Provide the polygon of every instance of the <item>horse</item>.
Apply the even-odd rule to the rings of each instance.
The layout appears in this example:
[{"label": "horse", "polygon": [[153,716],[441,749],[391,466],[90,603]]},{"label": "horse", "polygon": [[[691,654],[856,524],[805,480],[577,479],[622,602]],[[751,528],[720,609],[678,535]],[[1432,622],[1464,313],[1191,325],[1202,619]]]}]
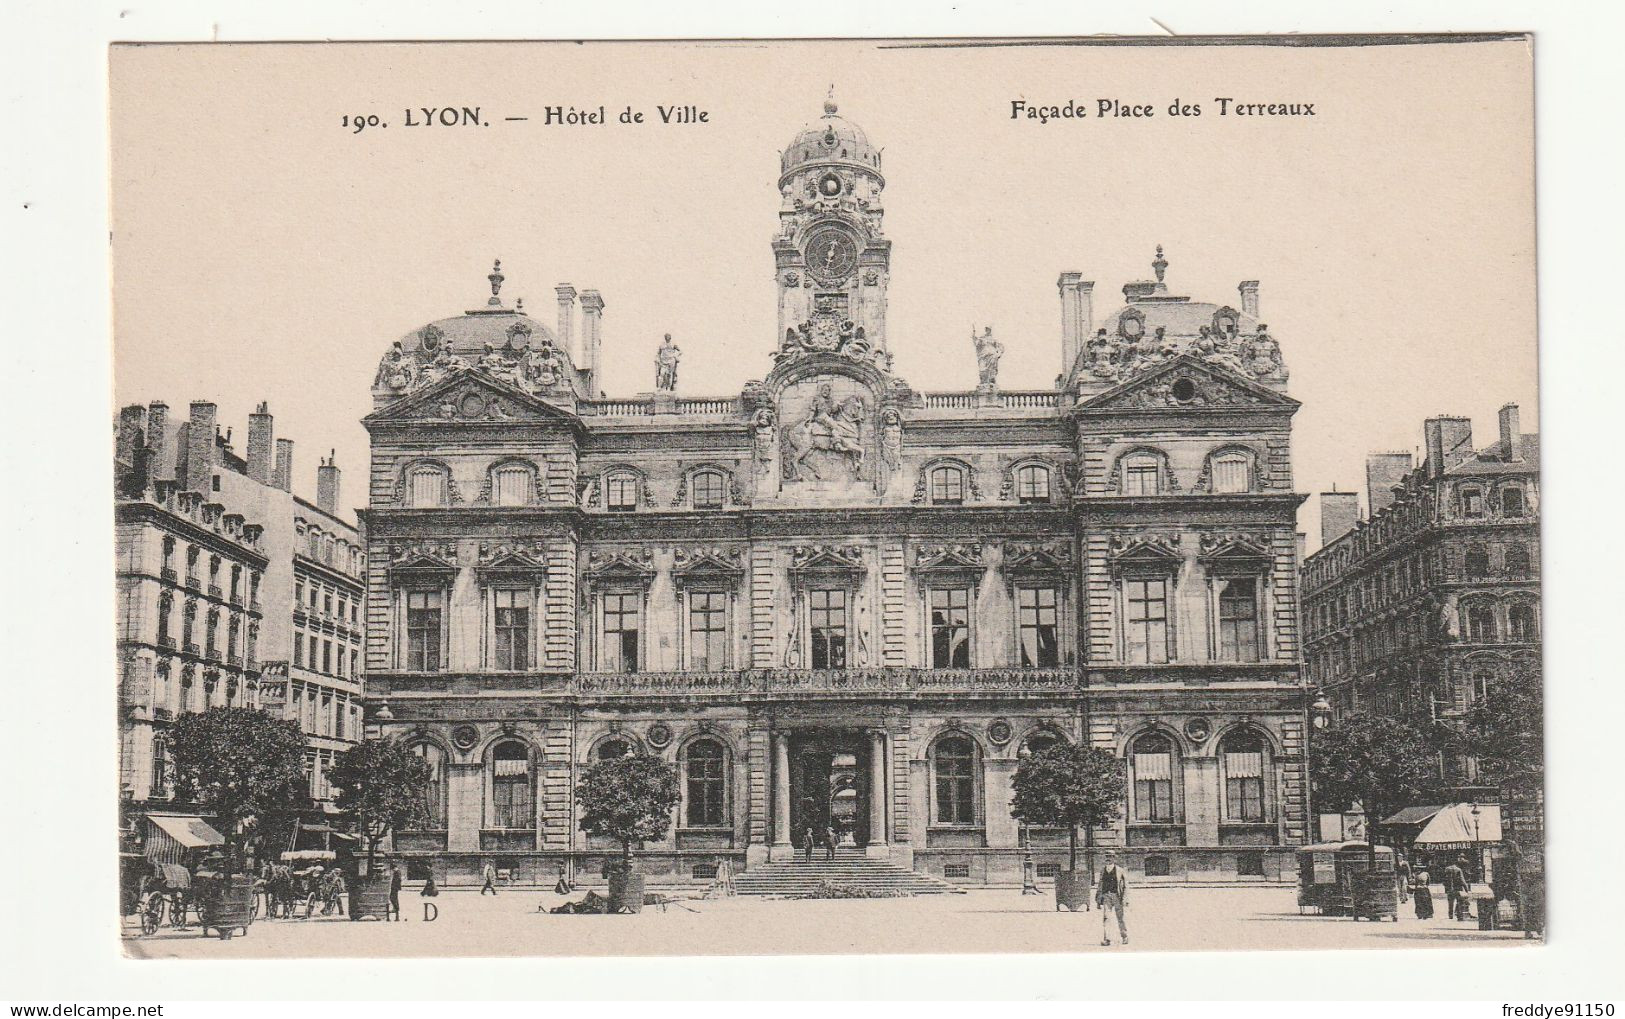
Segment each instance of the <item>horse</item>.
[{"label": "horse", "polygon": [[782,434],[787,478],[796,481],[802,468],[808,469],[814,477],[822,480],[823,476],[807,458],[813,453],[821,450],[851,458],[854,474],[861,472],[865,461],[865,451],[861,440],[864,405],[860,396],[852,395],[830,410],[827,417],[834,425],[819,420],[816,412],[798,424],[785,427]]}]

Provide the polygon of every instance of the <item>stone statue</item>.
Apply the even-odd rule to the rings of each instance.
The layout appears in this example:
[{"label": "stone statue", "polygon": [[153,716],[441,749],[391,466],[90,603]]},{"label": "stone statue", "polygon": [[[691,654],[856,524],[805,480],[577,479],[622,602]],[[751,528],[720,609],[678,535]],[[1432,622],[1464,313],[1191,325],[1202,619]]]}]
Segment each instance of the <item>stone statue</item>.
[{"label": "stone statue", "polygon": [[656,369],[656,389],[669,392],[675,390],[677,382],[677,372],[681,351],[672,341],[671,334],[666,333],[661,347],[657,350]]},{"label": "stone statue", "polygon": [[881,414],[881,455],[888,468],[895,471],[902,463],[902,424],[900,412],[895,408],[889,407]]},{"label": "stone statue", "polygon": [[823,451],[846,457],[855,478],[861,474],[865,456],[862,440],[862,426],[865,410],[862,398],[855,394],[837,403],[830,382],[820,384],[805,418],[798,424],[787,426],[783,429],[782,444],[784,450],[781,465],[785,480],[800,480],[800,470],[805,467],[817,478],[822,479],[822,474],[807,459],[815,452]]},{"label": "stone statue", "polygon": [[477,362],[477,367],[494,375],[502,373],[504,369],[511,367],[512,362],[502,356],[490,341],[483,344],[483,351]]},{"label": "stone statue", "polygon": [[973,330],[973,342],[976,352],[979,380],[979,388],[991,390],[996,387],[999,363],[1004,351],[1004,346],[993,338],[991,327],[986,327],[980,336],[976,336]]},{"label": "stone statue", "polygon": [[776,418],[772,410],[762,407],[755,414],[753,420],[753,447],[757,473],[765,473],[769,470],[774,455],[776,438],[775,432]]},{"label": "stone statue", "polygon": [[405,353],[401,341],[396,341],[381,361],[374,385],[383,385],[396,390],[403,390],[412,386],[416,376],[415,359]]},{"label": "stone statue", "polygon": [[546,345],[529,348],[522,362],[522,376],[528,385],[537,388],[549,388],[558,384],[562,375],[561,368],[555,351]]}]

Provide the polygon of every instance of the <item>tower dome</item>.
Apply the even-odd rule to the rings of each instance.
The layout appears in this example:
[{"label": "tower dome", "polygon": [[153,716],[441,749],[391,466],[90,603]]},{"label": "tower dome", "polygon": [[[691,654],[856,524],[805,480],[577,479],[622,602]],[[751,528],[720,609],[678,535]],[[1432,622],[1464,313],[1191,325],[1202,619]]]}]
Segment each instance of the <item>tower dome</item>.
[{"label": "tower dome", "polygon": [[862,128],[838,114],[838,106],[832,97],[824,102],[824,115],[797,134],[781,155],[781,175],[786,178],[799,168],[809,164],[843,164],[863,167],[878,174],[881,164],[881,152],[871,144]]}]

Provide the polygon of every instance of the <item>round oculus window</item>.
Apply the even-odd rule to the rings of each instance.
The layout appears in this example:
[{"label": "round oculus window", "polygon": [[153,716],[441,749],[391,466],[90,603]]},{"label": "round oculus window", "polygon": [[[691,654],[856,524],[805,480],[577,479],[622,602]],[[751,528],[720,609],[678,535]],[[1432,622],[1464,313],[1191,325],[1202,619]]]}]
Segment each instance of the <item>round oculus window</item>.
[{"label": "round oculus window", "polygon": [[828,197],[838,196],[844,188],[839,176],[834,173],[827,173],[819,179],[818,186],[821,193]]},{"label": "round oculus window", "polygon": [[1182,403],[1190,402],[1196,395],[1196,386],[1190,378],[1179,378],[1172,384],[1171,393],[1175,400]]},{"label": "round oculus window", "polygon": [[453,730],[452,741],[458,748],[466,751],[472,748],[478,740],[478,732],[473,726],[463,725]]}]

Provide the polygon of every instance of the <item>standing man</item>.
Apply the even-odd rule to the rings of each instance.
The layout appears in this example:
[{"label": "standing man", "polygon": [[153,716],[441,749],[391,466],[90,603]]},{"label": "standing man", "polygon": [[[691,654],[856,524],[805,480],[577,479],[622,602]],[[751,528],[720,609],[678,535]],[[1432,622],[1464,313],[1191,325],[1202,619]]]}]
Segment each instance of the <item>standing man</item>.
[{"label": "standing man", "polygon": [[1451,919],[1458,921],[1467,919],[1469,912],[1468,896],[1469,886],[1461,864],[1466,861],[1464,857],[1459,857],[1445,868],[1442,876],[1447,902],[1447,912]]},{"label": "standing man", "polygon": [[1396,853],[1396,881],[1398,888],[1400,903],[1407,901],[1412,875],[1411,866],[1404,853],[1401,851]]},{"label": "standing man", "polygon": [[391,866],[390,889],[389,903],[393,921],[403,921],[400,904],[400,892],[403,882],[401,869],[397,863],[392,862]]},{"label": "standing man", "polygon": [[491,861],[487,860],[484,865],[482,873],[483,879],[483,884],[480,894],[483,896],[488,890],[494,897],[497,893],[495,886],[496,871]]},{"label": "standing man", "polygon": [[833,825],[826,827],[826,860],[833,861],[836,855],[836,848],[838,837]]},{"label": "standing man", "polygon": [[810,825],[805,829],[804,844],[805,862],[809,864],[812,862],[815,841],[814,830]]},{"label": "standing man", "polygon": [[1100,909],[1102,917],[1102,946],[1110,946],[1110,913],[1115,912],[1121,943],[1126,945],[1129,941],[1124,914],[1128,881],[1126,872],[1118,866],[1115,852],[1107,851],[1104,858],[1105,862],[1097,887],[1096,904]]}]

